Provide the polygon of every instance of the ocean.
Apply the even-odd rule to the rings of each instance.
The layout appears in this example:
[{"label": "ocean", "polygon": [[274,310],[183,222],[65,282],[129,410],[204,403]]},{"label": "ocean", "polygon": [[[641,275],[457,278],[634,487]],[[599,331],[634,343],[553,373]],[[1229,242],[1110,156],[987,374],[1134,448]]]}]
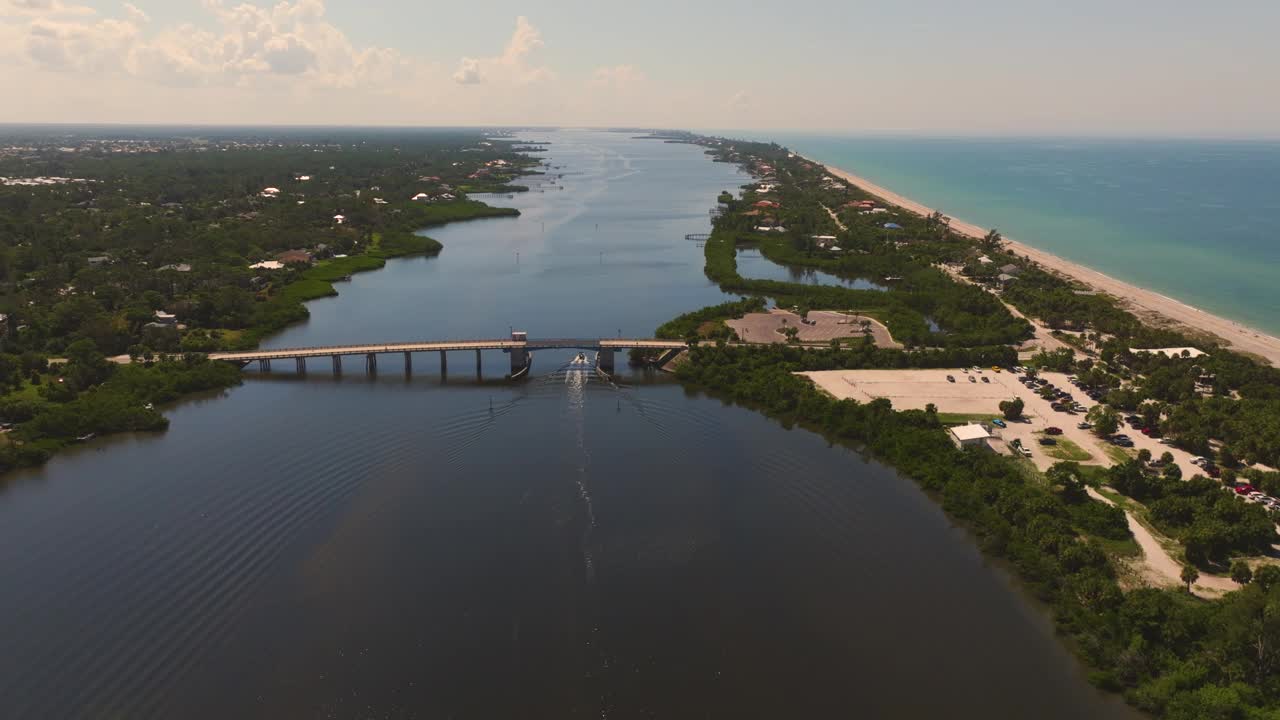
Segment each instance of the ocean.
[{"label": "ocean", "polygon": [[998,228],[1005,236],[1273,335],[1280,332],[1280,141],[1141,140],[1060,138],[1011,139],[845,136],[777,132],[721,133],[726,136],[779,142],[811,158],[839,167],[954,217],[982,226]]}]

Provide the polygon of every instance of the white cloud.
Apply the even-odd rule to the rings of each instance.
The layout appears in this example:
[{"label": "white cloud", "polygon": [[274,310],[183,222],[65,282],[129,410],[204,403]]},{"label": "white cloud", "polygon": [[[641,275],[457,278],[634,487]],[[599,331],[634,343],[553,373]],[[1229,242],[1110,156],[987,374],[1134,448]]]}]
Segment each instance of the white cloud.
[{"label": "white cloud", "polygon": [[453,80],[460,84],[480,84],[483,80],[480,68],[480,61],[472,58],[468,58],[464,57],[460,62],[458,70],[452,76]]},{"label": "white cloud", "polygon": [[58,15],[92,15],[96,13],[94,9],[87,6],[77,5],[68,5],[60,0],[0,0],[0,17],[7,15],[43,16]]},{"label": "white cloud", "polygon": [[[314,122],[420,124],[643,124],[676,125],[676,109],[687,105],[671,96],[672,89],[653,82],[634,64],[602,65],[584,75],[563,80],[540,57],[546,44],[541,30],[526,17],[515,18],[512,30],[491,53],[473,52],[451,67],[392,48],[357,45],[327,17],[323,0],[201,0],[202,15],[185,24],[163,24],[124,0],[99,14],[66,3],[86,0],[0,0],[0,93],[24,100],[0,108],[0,121],[31,122],[77,120],[123,122]],[[700,107],[700,94],[687,107]]]},{"label": "white cloud", "polygon": [[540,31],[524,16],[518,16],[516,26],[501,55],[477,58],[465,57],[461,59],[458,70],[451,76],[457,84],[472,85],[487,82],[493,79],[506,84],[527,85],[555,79],[555,75],[548,67],[531,64],[532,56],[545,45]]},{"label": "white cloud", "polygon": [[150,17],[143,11],[133,4],[126,2],[123,6],[129,20],[136,24],[141,25],[146,24],[150,22]]}]

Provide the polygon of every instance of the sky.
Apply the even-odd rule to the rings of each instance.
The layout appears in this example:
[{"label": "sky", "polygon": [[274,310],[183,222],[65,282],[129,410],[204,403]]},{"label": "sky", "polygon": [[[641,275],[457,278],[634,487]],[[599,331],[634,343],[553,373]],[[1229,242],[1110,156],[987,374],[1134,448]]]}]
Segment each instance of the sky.
[{"label": "sky", "polygon": [[289,0],[0,0],[0,122],[388,125],[437,126],[482,125],[621,126],[917,134],[1280,137],[1280,43],[1273,38],[1280,21],[1278,0],[967,0],[796,0],[760,3],[716,0],[585,1]]}]

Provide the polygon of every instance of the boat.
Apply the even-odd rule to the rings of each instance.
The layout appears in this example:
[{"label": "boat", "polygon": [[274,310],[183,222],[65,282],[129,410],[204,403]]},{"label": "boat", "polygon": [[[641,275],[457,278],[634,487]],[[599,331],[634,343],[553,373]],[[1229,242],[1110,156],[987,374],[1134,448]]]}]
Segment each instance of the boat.
[{"label": "boat", "polygon": [[95,433],[90,432],[86,434],[78,436],[76,439],[79,442],[86,442],[95,438],[96,437]]},{"label": "boat", "polygon": [[569,371],[582,371],[588,369],[590,365],[584,352],[579,352],[570,362],[568,368]]}]

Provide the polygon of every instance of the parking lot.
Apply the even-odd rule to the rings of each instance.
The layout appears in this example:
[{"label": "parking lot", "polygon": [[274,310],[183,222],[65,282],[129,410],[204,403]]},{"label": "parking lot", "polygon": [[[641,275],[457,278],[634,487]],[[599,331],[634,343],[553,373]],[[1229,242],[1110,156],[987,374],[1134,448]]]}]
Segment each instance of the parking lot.
[{"label": "parking lot", "polygon": [[893,340],[886,326],[873,318],[828,311],[810,311],[807,316],[811,323],[805,323],[798,314],[779,309],[773,309],[768,312],[748,314],[739,319],[727,320],[726,324],[735,331],[743,342],[754,343],[783,343],[788,339],[779,331],[789,326],[798,330],[797,340],[802,343],[829,343],[833,338],[844,341],[864,336],[860,322],[866,320],[869,324],[871,336],[877,347],[899,349],[903,346]]},{"label": "parking lot", "polygon": [[[1017,397],[1024,401],[1024,418],[1022,422],[1006,422],[1007,428],[991,427],[996,438],[990,445],[997,451],[1015,454],[1010,444],[1016,439],[1031,450],[1031,459],[1042,471],[1057,461],[1039,443],[1047,428],[1058,428],[1063,432],[1055,438],[1069,440],[1091,456],[1084,464],[1113,465],[1106,448],[1116,455],[1118,450],[1089,431],[1076,427],[1085,417],[1085,412],[1073,413],[1054,411],[1050,402],[1022,384],[1013,372],[970,368],[938,370],[844,370],[801,373],[837,398],[868,402],[877,398],[888,398],[896,410],[921,409],[932,403],[939,413],[970,415],[988,414],[992,419],[1000,417],[999,402]],[[1165,445],[1134,430],[1124,428],[1121,432],[1128,434],[1135,446],[1122,452],[1131,457],[1145,447],[1156,459],[1168,450],[1186,478],[1205,472],[1192,463],[1193,454]],[[1058,388],[1072,393],[1075,400],[1088,410],[1097,403],[1071,385],[1065,373],[1045,372],[1039,376]]]}]

